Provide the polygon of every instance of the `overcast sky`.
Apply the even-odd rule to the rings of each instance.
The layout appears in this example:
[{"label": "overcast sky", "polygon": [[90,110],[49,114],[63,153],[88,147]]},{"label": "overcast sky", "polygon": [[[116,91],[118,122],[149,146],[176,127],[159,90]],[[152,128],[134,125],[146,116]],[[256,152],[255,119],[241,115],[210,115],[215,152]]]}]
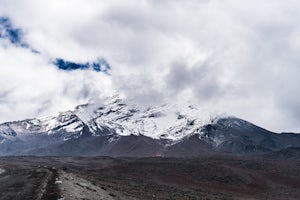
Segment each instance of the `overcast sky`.
[{"label": "overcast sky", "polygon": [[171,101],[193,103],[202,108],[243,118],[273,131],[293,131],[300,132],[300,11],[300,2],[296,0],[153,0],[146,1],[136,0],[0,0],[0,122],[47,115],[70,109],[78,104],[87,102],[88,100],[119,93],[141,104],[155,104]]}]

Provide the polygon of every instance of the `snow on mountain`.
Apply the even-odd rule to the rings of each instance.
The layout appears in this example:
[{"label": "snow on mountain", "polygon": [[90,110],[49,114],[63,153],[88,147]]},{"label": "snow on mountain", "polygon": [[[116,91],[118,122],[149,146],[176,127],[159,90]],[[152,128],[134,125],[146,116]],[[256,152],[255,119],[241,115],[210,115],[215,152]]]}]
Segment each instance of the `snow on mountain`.
[{"label": "snow on mountain", "polygon": [[8,140],[14,140],[15,138],[24,139],[30,135],[43,134],[49,135],[58,134],[62,134],[65,139],[72,137],[78,137],[78,132],[80,136],[80,134],[83,129],[84,124],[71,110],[66,112],[60,113],[56,116],[45,117],[38,119],[31,119],[19,121],[12,122],[8,122],[0,125],[0,136]]},{"label": "snow on mountain", "polygon": [[71,111],[66,111],[68,112],[59,113],[59,115],[57,116],[46,117],[39,120],[40,124],[42,128],[42,132],[47,132],[48,134],[52,134],[56,131],[75,132],[77,132],[82,131],[84,123],[76,116],[76,114]]},{"label": "snow on mountain", "polygon": [[[119,135],[123,136],[130,135],[142,135],[156,139],[165,138],[163,139],[178,140],[190,134],[197,133],[200,131],[202,126],[210,122],[212,118],[210,114],[203,112],[195,107],[191,106],[180,106],[176,104],[167,104],[160,106],[151,106],[149,107],[136,105],[116,97],[106,101],[101,106],[95,107],[95,104],[87,104],[83,106],[79,106],[74,112],[77,116],[89,126],[90,130],[94,132],[103,127],[107,127],[115,131]],[[90,109],[95,108],[97,109]]]},{"label": "snow on mountain", "polygon": [[5,137],[28,134],[64,134],[65,139],[72,138],[72,135],[81,135],[84,126],[88,127],[90,131],[93,135],[97,135],[99,131],[104,128],[112,130],[116,134],[121,136],[136,135],[143,135],[155,139],[163,138],[173,140],[179,140],[188,135],[196,133],[200,133],[202,126],[210,122],[213,118],[208,112],[204,112],[193,106],[185,106],[174,104],[167,104],[160,106],[141,106],[129,102],[116,96],[100,102],[94,102],[78,106],[72,111],[61,112],[57,115],[45,117],[38,119],[32,119],[5,123],[0,125],[0,135]]},{"label": "snow on mountain", "polygon": [[299,147],[300,141],[300,135],[294,134],[279,134],[273,133],[241,119],[224,115],[215,115],[196,106],[170,103],[158,106],[147,106],[135,104],[127,100],[115,96],[96,102],[91,102],[78,106],[73,110],[60,113],[56,115],[41,118],[10,122],[0,124],[0,155],[97,155],[120,156],[153,156],[157,155],[178,156],[188,156],[199,155],[207,152],[258,153],[280,150],[289,147]]}]

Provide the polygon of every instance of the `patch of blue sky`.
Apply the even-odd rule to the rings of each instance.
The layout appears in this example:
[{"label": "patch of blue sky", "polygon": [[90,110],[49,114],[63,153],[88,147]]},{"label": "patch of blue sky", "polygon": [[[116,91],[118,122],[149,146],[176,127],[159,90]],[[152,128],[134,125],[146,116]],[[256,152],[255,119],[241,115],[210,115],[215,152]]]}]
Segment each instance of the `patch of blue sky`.
[{"label": "patch of blue sky", "polygon": [[111,68],[111,67],[107,61],[105,59],[101,58],[97,59],[97,60],[92,62],[80,63],[69,61],[67,61],[61,58],[58,58],[52,63],[59,68],[59,69],[68,71],[77,70],[93,70],[97,72],[101,72],[105,73],[109,75],[109,71]]},{"label": "patch of blue sky", "polygon": [[11,43],[17,46],[19,46],[27,48],[29,47],[23,40],[23,31],[19,28],[14,27],[14,26],[9,18],[5,17],[0,17],[0,38],[4,39],[8,39]]}]

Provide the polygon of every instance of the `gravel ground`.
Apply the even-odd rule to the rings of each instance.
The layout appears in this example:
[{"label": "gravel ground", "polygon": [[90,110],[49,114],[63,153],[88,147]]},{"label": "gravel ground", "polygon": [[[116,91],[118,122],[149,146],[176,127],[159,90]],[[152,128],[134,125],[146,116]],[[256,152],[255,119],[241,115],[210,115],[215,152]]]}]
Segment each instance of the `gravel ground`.
[{"label": "gravel ground", "polygon": [[222,156],[204,156],[195,158],[121,158],[97,157],[0,157],[0,200],[75,200],[79,199],[92,200],[110,200],[114,199],[121,200],[152,200],[156,199],[163,200],[183,200],[187,199],[204,200],[237,200],[242,199],[281,200],[285,199],[300,200],[300,160],[275,160],[256,158],[249,158]]},{"label": "gravel ground", "polygon": [[85,199],[98,200],[114,200],[113,196],[107,191],[93,184],[89,181],[85,179],[77,177],[77,176],[71,173],[67,173],[63,171],[60,171],[59,176],[59,180],[57,181],[61,192],[62,197],[66,199],[79,200]]}]

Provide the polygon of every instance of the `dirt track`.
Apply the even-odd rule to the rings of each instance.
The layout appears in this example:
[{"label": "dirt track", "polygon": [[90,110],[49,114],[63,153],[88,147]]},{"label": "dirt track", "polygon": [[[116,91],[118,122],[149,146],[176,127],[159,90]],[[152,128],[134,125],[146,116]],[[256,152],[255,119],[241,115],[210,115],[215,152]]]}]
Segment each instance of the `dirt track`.
[{"label": "dirt track", "polygon": [[88,199],[110,200],[114,200],[113,196],[107,191],[85,179],[77,177],[77,176],[71,173],[67,173],[63,171],[61,171],[59,180],[63,182],[59,185],[59,186],[62,196],[66,198],[67,199],[77,200]]}]

